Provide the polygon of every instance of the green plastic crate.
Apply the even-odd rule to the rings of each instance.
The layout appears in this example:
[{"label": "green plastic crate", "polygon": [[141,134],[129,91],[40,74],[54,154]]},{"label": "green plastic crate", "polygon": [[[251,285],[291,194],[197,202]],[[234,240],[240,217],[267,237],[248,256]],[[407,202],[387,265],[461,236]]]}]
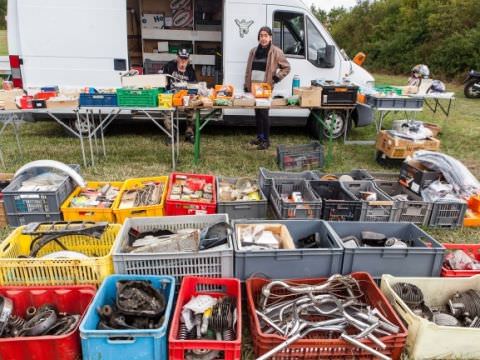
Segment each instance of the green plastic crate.
[{"label": "green plastic crate", "polygon": [[121,88],[117,90],[118,104],[121,107],[158,107],[158,95],[164,92],[164,89],[127,89]]},{"label": "green plastic crate", "polygon": [[400,88],[388,85],[378,85],[374,87],[376,91],[379,92],[386,94],[394,93],[397,95],[401,96],[402,94],[402,89]]}]

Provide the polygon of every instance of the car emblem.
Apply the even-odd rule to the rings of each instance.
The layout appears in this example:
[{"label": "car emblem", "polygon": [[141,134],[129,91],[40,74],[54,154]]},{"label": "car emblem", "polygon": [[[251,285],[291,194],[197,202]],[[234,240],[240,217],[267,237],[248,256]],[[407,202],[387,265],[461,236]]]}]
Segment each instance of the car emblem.
[{"label": "car emblem", "polygon": [[249,21],[247,21],[244,19],[241,20],[235,19],[235,22],[239,28],[240,36],[242,38],[247,34],[248,34],[250,26],[255,22],[251,20]]}]

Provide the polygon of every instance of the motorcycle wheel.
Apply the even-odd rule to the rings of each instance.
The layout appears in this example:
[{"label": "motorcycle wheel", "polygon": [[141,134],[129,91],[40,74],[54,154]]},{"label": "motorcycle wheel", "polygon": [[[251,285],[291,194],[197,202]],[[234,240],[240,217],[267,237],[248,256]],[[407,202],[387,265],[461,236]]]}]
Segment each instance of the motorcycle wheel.
[{"label": "motorcycle wheel", "polygon": [[480,80],[476,79],[472,79],[465,84],[464,90],[464,94],[466,98],[474,99],[476,98],[480,98],[480,90],[475,89],[474,87],[475,85],[480,86]]}]

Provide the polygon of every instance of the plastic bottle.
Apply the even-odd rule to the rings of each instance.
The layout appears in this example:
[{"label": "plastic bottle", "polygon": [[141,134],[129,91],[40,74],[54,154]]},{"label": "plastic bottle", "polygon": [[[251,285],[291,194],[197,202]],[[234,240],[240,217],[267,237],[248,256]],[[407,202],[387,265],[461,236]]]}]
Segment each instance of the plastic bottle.
[{"label": "plastic bottle", "polygon": [[300,86],[300,76],[298,75],[294,75],[292,82],[292,95],[295,88],[299,88]]}]

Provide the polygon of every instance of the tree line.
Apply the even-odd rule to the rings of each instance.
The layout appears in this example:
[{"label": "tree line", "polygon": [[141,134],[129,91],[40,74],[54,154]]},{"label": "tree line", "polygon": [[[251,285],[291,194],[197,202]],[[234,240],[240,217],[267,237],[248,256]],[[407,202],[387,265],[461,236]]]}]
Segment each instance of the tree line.
[{"label": "tree line", "polygon": [[368,55],[364,66],[372,71],[379,71],[397,74],[407,74],[415,64],[423,63],[428,65],[434,78],[451,79],[461,79],[468,70],[473,68],[480,71],[480,0],[358,0],[356,5],[350,9],[334,8],[328,14],[312,5],[312,11],[330,31],[340,47],[344,48],[348,54],[352,56],[361,51]]}]

